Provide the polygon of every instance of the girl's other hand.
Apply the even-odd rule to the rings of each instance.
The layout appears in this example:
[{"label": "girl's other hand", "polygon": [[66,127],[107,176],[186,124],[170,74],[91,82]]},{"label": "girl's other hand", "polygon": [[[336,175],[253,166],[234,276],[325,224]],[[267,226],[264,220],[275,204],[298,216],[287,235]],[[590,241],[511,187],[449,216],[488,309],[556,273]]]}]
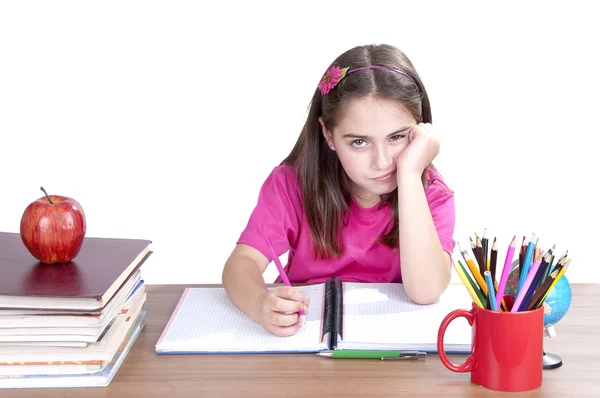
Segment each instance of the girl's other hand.
[{"label": "girl's other hand", "polygon": [[260,324],[268,331],[278,336],[289,336],[294,334],[303,326],[297,312],[302,311],[307,314],[310,298],[303,292],[293,287],[285,286],[278,286],[266,292],[260,298],[259,314],[258,319]]},{"label": "girl's other hand", "polygon": [[431,123],[420,123],[412,128],[408,135],[409,143],[405,149],[399,154],[396,160],[397,170],[397,175],[404,174],[414,174],[420,176],[423,172],[432,162],[434,158],[438,155],[440,147],[440,140],[434,133]]}]

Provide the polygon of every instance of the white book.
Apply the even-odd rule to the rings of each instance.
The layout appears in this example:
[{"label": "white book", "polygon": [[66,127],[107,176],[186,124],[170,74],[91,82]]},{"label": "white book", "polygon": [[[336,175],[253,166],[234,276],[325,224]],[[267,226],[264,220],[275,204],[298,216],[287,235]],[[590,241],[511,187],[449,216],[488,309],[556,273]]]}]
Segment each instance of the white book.
[{"label": "white book", "polygon": [[[326,283],[296,287],[310,296],[310,305],[304,326],[294,336],[284,337],[275,336],[253,321],[231,302],[223,288],[186,288],[155,347],[158,354],[195,353],[316,352],[333,349],[375,349],[418,350],[428,352],[437,352],[437,333],[443,318],[454,309],[470,309],[473,302],[463,285],[450,284],[435,304],[419,305],[412,302],[406,294],[402,284],[384,283],[342,283],[336,278]],[[467,322],[455,322],[447,330],[444,343],[446,352],[466,353],[471,349],[471,328]],[[335,300],[326,302],[324,297],[336,297],[341,300],[339,308],[335,309]],[[331,292],[326,295],[326,288]]]},{"label": "white book", "polygon": [[132,307],[139,306],[145,293],[145,286],[141,285],[135,292],[121,307],[115,307],[111,318],[105,317],[100,325],[89,327],[37,327],[15,328],[0,328],[0,342],[20,342],[43,341],[63,341],[96,342],[100,336],[109,326],[123,308],[128,305]]},{"label": "white book", "polygon": [[98,342],[89,344],[84,347],[61,347],[53,346],[49,347],[39,346],[0,346],[0,362],[43,362],[78,361],[88,361],[97,360],[106,361],[111,359],[139,315],[142,311],[142,306],[146,299],[146,293],[144,292],[140,301],[136,303],[132,302],[124,308],[115,319],[113,323],[101,337]]},{"label": "white book", "polygon": [[0,346],[40,346],[47,347],[51,346],[62,347],[85,347],[89,344],[87,342],[73,341],[34,341],[32,342],[0,342]]},{"label": "white book", "polygon": [[91,335],[63,334],[49,334],[45,335],[44,334],[40,335],[26,335],[4,336],[0,336],[0,343],[11,343],[13,344],[18,343],[41,342],[43,341],[48,342],[69,342],[71,341],[76,342],[89,343],[96,342],[98,337]]},{"label": "white book", "polygon": [[69,311],[61,311],[30,309],[4,309],[0,310],[0,335],[4,334],[2,329],[15,328],[65,327],[98,327],[102,325],[106,325],[107,320],[113,319],[116,315],[123,307],[133,290],[144,287],[143,281],[141,281],[141,270],[138,270],[135,274],[131,276],[123,286],[102,310],[94,313],[80,313]]},{"label": "white book", "polygon": [[47,375],[74,374],[86,374],[98,372],[108,365],[108,361],[105,361],[100,364],[67,364],[37,365],[0,365],[0,384],[2,384],[2,377],[11,376]]},{"label": "white book", "polygon": [[[108,386],[116,375],[146,323],[145,318],[145,312],[142,312],[138,320],[120,343],[120,345],[108,362],[101,370],[92,373],[60,374],[50,374],[50,373],[0,377],[0,389],[23,388],[51,388],[84,387],[103,387]],[[49,365],[52,366],[69,366],[67,365]]]}]

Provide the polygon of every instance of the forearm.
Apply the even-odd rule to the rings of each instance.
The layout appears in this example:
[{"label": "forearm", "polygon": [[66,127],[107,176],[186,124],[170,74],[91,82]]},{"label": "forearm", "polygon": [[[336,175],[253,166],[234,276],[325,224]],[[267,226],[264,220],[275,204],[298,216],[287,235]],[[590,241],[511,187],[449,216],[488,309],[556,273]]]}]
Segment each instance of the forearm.
[{"label": "forearm", "polygon": [[258,323],[261,297],[268,292],[267,288],[259,268],[252,258],[245,256],[232,256],[227,261],[224,267],[222,279],[226,292],[234,304],[249,316],[254,321]]},{"label": "forearm", "polygon": [[449,283],[451,275],[448,255],[442,248],[433,222],[420,176],[416,175],[398,175],[398,205],[400,254],[402,278],[406,292],[410,299],[420,304],[426,304],[431,303],[438,299]]}]

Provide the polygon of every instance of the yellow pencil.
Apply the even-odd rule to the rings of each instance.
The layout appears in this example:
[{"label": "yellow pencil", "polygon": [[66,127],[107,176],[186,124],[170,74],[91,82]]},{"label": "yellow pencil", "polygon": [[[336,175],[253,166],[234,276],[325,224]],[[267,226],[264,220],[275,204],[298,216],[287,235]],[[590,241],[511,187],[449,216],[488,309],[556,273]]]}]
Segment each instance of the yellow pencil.
[{"label": "yellow pencil", "polygon": [[471,272],[475,278],[485,296],[487,297],[488,295],[487,285],[483,279],[483,278],[478,268],[473,261],[469,255],[467,251],[463,251],[463,257],[467,263],[468,266]]},{"label": "yellow pencil", "polygon": [[572,259],[568,259],[562,268],[545,293],[539,301],[543,303],[549,293],[553,288],[557,282],[563,275],[566,271]]},{"label": "yellow pencil", "polygon": [[452,257],[452,261],[454,266],[454,268],[470,295],[474,303],[481,308],[485,308],[479,299],[473,288],[470,284],[466,278],[466,276],[456,262],[456,261],[453,255]]}]

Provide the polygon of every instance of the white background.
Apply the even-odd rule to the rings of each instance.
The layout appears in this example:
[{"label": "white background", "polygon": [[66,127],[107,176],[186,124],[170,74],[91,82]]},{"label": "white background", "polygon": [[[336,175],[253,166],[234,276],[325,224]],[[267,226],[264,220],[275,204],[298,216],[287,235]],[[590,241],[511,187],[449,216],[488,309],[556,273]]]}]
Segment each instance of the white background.
[{"label": "white background", "polygon": [[[51,193],[73,197],[81,203],[87,215],[87,236],[152,239],[154,254],[143,271],[147,283],[219,283],[223,266],[255,204],[260,186],[270,171],[289,153],[301,128],[310,98],[323,72],[338,54],[358,44],[390,43],[404,50],[417,68],[431,97],[434,125],[443,143],[435,163],[456,193],[457,219],[455,238],[467,247],[469,237],[486,229],[499,240],[501,261],[512,236],[537,234],[544,250],[555,244],[559,255],[568,249],[572,262],[567,274],[571,282],[600,282],[597,258],[598,194],[594,192],[599,169],[597,159],[599,71],[598,40],[600,33],[595,2],[358,1],[303,2],[147,1],[8,1],[0,3],[0,231],[17,232],[24,207],[42,195],[40,185]],[[271,264],[264,278],[272,282],[276,271]]]}]

